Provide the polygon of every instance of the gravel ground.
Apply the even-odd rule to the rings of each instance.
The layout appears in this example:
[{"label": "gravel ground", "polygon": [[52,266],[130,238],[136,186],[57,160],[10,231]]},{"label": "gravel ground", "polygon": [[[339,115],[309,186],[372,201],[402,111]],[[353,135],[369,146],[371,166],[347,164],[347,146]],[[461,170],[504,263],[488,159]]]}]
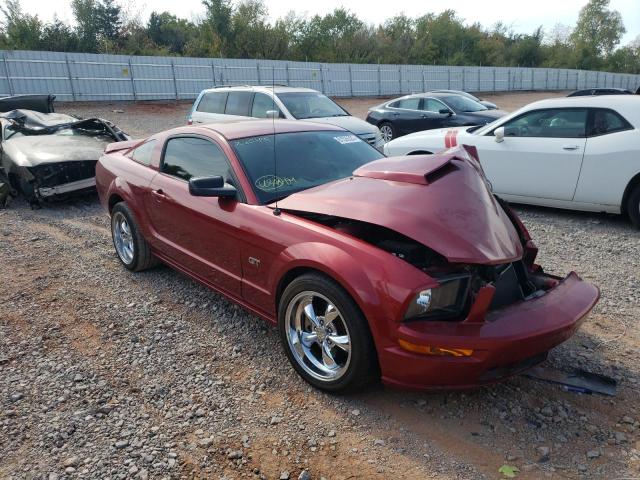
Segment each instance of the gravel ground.
[{"label": "gravel ground", "polygon": [[[111,243],[108,219],[93,196],[31,211],[20,199],[0,214],[0,478],[139,478],[288,478],[339,479],[362,478],[496,479],[503,464],[519,467],[518,478],[627,479],[640,478],[639,332],[636,321],[640,313],[640,234],[620,217],[524,207],[516,208],[540,248],[539,260],[551,273],[564,274],[573,269],[602,288],[602,300],[577,335],[551,353],[547,364],[563,369],[576,366],[614,377],[620,383],[616,397],[569,393],[557,386],[522,377],[472,392],[424,394],[388,390],[378,386],[358,395],[333,397],[309,388],[288,365],[274,329],[241,308],[165,266],[134,275],[119,265]],[[189,104],[67,105],[59,110],[105,116],[136,137],[183,123]],[[345,102],[364,111],[377,99]]]}]

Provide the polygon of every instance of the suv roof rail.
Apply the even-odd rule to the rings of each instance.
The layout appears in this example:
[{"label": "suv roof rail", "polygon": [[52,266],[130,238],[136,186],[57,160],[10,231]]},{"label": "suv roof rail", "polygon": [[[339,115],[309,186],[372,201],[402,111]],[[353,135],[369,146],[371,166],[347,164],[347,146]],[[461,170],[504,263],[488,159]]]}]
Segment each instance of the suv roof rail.
[{"label": "suv roof rail", "polygon": [[[261,88],[280,87],[290,87],[290,85],[282,84],[275,83],[275,84],[263,85],[259,85],[237,84],[233,84],[215,85],[209,88],[214,89],[220,88],[241,87],[246,87],[250,88],[255,87]],[[292,87],[290,88],[294,88],[296,87]]]},{"label": "suv roof rail", "polygon": [[219,88],[240,87],[253,87],[252,85],[244,84],[227,84],[223,85],[215,85],[212,87],[210,88],[214,89]]}]

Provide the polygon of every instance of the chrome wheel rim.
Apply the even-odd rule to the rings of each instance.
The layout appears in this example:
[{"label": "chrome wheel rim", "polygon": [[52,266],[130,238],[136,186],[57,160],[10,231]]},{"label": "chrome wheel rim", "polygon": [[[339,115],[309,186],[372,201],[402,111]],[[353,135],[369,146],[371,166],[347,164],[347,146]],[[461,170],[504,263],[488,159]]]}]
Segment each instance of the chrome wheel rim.
[{"label": "chrome wheel rim", "polygon": [[117,253],[120,258],[124,263],[129,264],[132,262],[134,255],[134,246],[131,229],[125,216],[120,212],[115,212],[112,224],[112,232]]},{"label": "chrome wheel rim", "polygon": [[351,357],[351,342],[348,327],[341,313],[333,303],[324,295],[311,291],[305,291],[296,295],[288,305],[286,313],[286,332],[289,348],[298,364],[302,367],[304,371],[317,380],[329,382],[341,378],[346,372],[349,366]]},{"label": "chrome wheel rim", "polygon": [[391,126],[387,125],[383,125],[380,129],[382,136],[382,137],[385,142],[389,142],[393,137],[393,131]]}]

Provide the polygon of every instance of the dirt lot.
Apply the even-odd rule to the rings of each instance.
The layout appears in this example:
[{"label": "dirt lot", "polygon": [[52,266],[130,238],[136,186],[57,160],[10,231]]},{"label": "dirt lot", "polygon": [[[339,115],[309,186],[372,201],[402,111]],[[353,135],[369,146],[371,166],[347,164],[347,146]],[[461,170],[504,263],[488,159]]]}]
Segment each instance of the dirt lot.
[{"label": "dirt lot", "polygon": [[[33,211],[21,200],[0,213],[0,478],[62,479],[67,478],[279,478],[348,479],[355,478],[502,479],[498,470],[504,463],[519,468],[518,478],[613,479],[640,479],[640,365],[638,361],[640,300],[640,233],[619,217],[524,207],[517,208],[540,249],[539,261],[552,273],[561,274],[574,270],[601,287],[602,300],[574,338],[551,353],[547,364],[564,370],[575,366],[614,377],[620,383],[616,397],[577,394],[521,376],[494,387],[463,393],[418,394],[375,387],[361,394],[334,398],[309,388],[288,366],[274,330],[246,311],[165,266],[135,275],[120,267],[111,244],[108,219],[93,196]],[[59,110],[107,117],[136,137],[183,123],[189,104],[65,105]],[[541,95],[525,93],[485,97],[510,110]],[[352,112],[362,116],[378,99],[340,101]]]}]

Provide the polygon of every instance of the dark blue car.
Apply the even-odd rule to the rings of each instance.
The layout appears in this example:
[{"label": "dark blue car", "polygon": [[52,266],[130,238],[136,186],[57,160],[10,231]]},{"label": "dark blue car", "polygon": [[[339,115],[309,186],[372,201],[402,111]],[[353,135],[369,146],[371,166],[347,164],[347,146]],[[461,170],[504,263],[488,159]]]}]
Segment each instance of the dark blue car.
[{"label": "dark blue car", "polygon": [[458,94],[430,92],[410,95],[388,101],[369,110],[366,120],[380,129],[385,143],[397,137],[422,130],[460,126],[485,125],[503,116],[507,113],[499,110],[491,110],[474,100]]}]

